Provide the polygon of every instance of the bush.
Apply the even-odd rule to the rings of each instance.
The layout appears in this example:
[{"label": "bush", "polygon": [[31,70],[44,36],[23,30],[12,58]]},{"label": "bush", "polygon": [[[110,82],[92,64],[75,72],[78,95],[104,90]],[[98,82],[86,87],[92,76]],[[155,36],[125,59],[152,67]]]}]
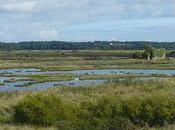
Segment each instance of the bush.
[{"label": "bush", "polygon": [[121,104],[120,100],[119,100],[115,97],[105,97],[98,100],[97,104],[92,105],[89,109],[90,112],[91,110],[92,116],[93,118],[91,120],[92,124],[99,130],[133,130],[134,128],[134,126],[130,119],[121,115]]},{"label": "bush", "polygon": [[167,123],[171,123],[174,120],[175,116],[175,98],[172,96],[153,95],[153,96],[141,98],[142,97],[139,97],[127,100],[122,103],[122,115],[129,118],[134,124],[142,125],[143,124],[149,124],[150,126],[154,126],[158,125],[161,126]]},{"label": "bush", "polygon": [[[122,130],[123,129],[133,129],[132,124],[143,126],[143,125],[147,124],[150,126],[161,126],[166,124],[167,123],[171,123],[174,121],[175,117],[175,97],[174,97],[170,95],[165,96],[161,95],[153,95],[151,96],[145,97],[143,98],[139,96],[133,97],[135,98],[125,99],[120,99],[114,96],[113,97],[103,98],[99,100],[98,100],[97,104],[92,107],[91,111],[92,111],[94,115],[93,116],[99,120],[101,121],[101,125],[108,127],[114,127]],[[112,120],[112,125],[111,123]],[[95,124],[98,125],[100,124]]]},{"label": "bush", "polygon": [[135,52],[134,54],[133,52],[132,58],[137,59],[142,59],[143,57],[143,56],[142,52]]},{"label": "bush", "polygon": [[[158,96],[153,96],[147,99],[144,104],[148,104],[145,106],[149,106],[151,108],[146,110],[147,109],[142,110],[142,112],[151,113],[152,117],[151,119],[150,117],[150,122],[148,122],[149,124],[153,126],[154,125],[161,125],[161,126],[167,123],[171,123],[174,120],[175,116],[175,100],[174,96],[162,96],[156,95]],[[145,121],[145,116],[143,116],[143,120]],[[144,106],[143,104],[142,106]]]},{"label": "bush", "polygon": [[77,108],[77,105],[69,103],[65,104],[61,101],[59,97],[55,95],[51,95],[37,94],[38,95],[29,96],[20,102],[15,108],[15,113],[14,118],[17,123],[22,123],[35,125],[40,126],[46,126],[53,125],[57,126],[61,130],[133,130],[136,125],[144,126],[146,123],[150,126],[161,126],[167,123],[172,123],[175,118],[175,97],[170,95],[161,95],[157,94],[149,95],[143,97],[139,96],[135,96],[131,98],[126,97],[123,99],[116,96],[111,96],[103,97],[97,100],[97,102],[82,102]]},{"label": "bush", "polygon": [[15,107],[15,113],[14,118],[16,122],[30,124],[46,126],[52,125],[56,123],[57,121],[66,119],[65,109],[59,97],[54,95],[49,95],[37,94],[39,95],[29,96],[27,97],[22,101]]},{"label": "bush", "polygon": [[112,118],[109,122],[109,130],[134,130],[134,126],[132,122],[128,119],[123,117],[116,117]]}]

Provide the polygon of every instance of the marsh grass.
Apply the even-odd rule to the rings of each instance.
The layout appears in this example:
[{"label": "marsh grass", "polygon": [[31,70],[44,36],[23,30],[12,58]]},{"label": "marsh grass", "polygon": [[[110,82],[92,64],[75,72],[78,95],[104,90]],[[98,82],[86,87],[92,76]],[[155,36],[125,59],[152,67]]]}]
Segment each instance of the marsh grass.
[{"label": "marsh grass", "polygon": [[148,61],[141,59],[132,59],[132,53],[136,52],[134,51],[119,51],[115,50],[111,51],[89,50],[86,50],[82,51],[65,51],[64,53],[60,51],[13,51],[9,52],[3,51],[0,52],[0,67],[1,69],[14,68],[39,68],[43,70],[65,70],[86,69],[90,69],[111,68],[123,68],[127,69],[132,68],[136,68],[140,69],[142,68],[149,69],[147,68],[160,69],[175,69],[174,63],[175,59],[167,59],[155,61]]},{"label": "marsh grass", "polygon": [[86,75],[81,75],[80,78],[81,80],[94,79],[110,79],[125,78],[147,78],[151,77],[149,78],[154,77],[161,77],[166,78],[170,78],[173,76],[161,74],[154,74],[150,75],[142,74],[105,74],[101,75],[97,74],[89,75],[90,74]]},{"label": "marsh grass", "polygon": [[[173,93],[175,89],[175,83],[173,79],[171,80],[165,80],[161,81],[153,80],[145,80],[147,81],[139,80],[135,80],[127,79],[125,80],[116,80],[115,83],[104,84],[104,85],[93,87],[89,86],[85,87],[73,87],[75,88],[69,87],[60,87],[47,90],[48,93],[57,93],[64,96],[75,95],[89,96],[89,98],[96,98],[105,95],[118,95],[123,97],[126,96],[126,97],[131,95],[132,96],[146,94],[144,95],[148,95],[152,93],[160,93],[165,92],[163,93],[171,92]],[[78,99],[77,100],[78,102]]]},{"label": "marsh grass", "polygon": [[[84,130],[88,129],[95,130],[109,130],[109,127],[122,130],[132,130],[136,128],[143,127],[147,124],[151,127],[164,126],[164,125],[173,123],[174,116],[175,98],[175,80],[156,81],[152,80],[147,81],[135,80],[119,80],[114,83],[103,85],[95,87],[90,86],[88,87],[64,87],[56,88],[34,93],[19,101],[15,107],[15,119],[18,123],[36,125],[42,126],[46,125],[45,120],[50,125],[56,126],[63,129],[71,128],[77,128],[74,130]],[[43,116],[34,117],[40,113]],[[60,111],[62,113],[55,114]]]},{"label": "marsh grass", "polygon": [[[70,129],[74,126],[81,128],[80,130],[83,130],[82,125],[87,128],[92,125],[91,122],[87,122],[87,118],[89,118],[94,122],[93,125],[95,127],[99,126],[99,128],[103,127],[103,124],[106,128],[106,121],[112,122],[111,127],[116,126],[112,123],[128,120],[129,121],[128,127],[133,124],[136,125],[135,127],[140,130],[139,127],[144,127],[144,123],[152,119],[151,117],[152,109],[146,111],[150,113],[150,117],[146,119],[147,115],[144,115],[145,118],[141,118],[145,122],[137,122],[135,118],[140,108],[139,106],[144,103],[149,104],[152,102],[153,107],[157,107],[161,106],[160,114],[162,119],[168,122],[168,124],[173,123],[171,116],[173,112],[173,108],[175,93],[175,82],[173,79],[169,79],[161,81],[149,80],[150,81],[134,80],[119,80],[114,83],[106,84],[98,86],[76,87],[59,87],[46,90],[38,92],[30,93],[4,93],[0,94],[0,117],[1,129],[6,128],[10,130],[17,129],[35,129],[34,124],[31,122],[26,123],[29,118],[32,121],[33,116],[32,115],[26,120],[23,116],[25,122],[21,123],[24,124],[19,126],[13,125],[10,124],[14,123],[14,117],[16,106],[20,107],[20,110],[25,110],[29,111],[35,115],[37,115],[33,113],[40,112],[44,112],[46,115],[46,109],[50,114],[48,115],[53,116],[52,109],[57,109],[55,104],[52,99],[49,95],[57,96],[61,99],[63,107],[66,112],[65,118],[62,122],[60,119],[58,124],[54,120],[53,124],[57,124],[53,127],[65,128],[69,127]],[[121,111],[112,111],[115,110],[120,110],[117,106],[123,106],[128,112],[123,111],[123,114],[128,118],[121,118],[121,120],[117,120],[111,116]],[[90,118],[95,117],[101,122],[97,122]],[[148,127],[156,126],[151,122],[147,122],[151,125]],[[43,111],[35,111],[35,107]],[[173,130],[170,125],[167,129]],[[35,97],[36,95],[39,99],[39,103]],[[101,114],[101,116],[97,115],[99,111]],[[33,102],[35,104],[33,108],[32,106]],[[45,102],[45,106],[41,104]],[[25,103],[21,107],[20,104]],[[165,123],[163,122],[157,122],[161,126],[159,123]],[[153,130],[157,130],[156,128],[152,128]],[[28,99],[28,96],[33,97]],[[52,104],[51,107],[47,104]],[[30,107],[26,106],[28,103]],[[25,106],[28,108],[29,109],[25,109]],[[46,95],[43,98],[42,95]],[[50,108],[48,110],[46,106]],[[112,113],[108,115],[108,112]],[[117,115],[114,117],[118,117],[118,113]],[[129,123],[132,120],[132,124]],[[86,122],[88,124],[83,124]],[[106,120],[111,119],[113,120]],[[51,128],[49,129],[55,129]]]},{"label": "marsh grass", "polygon": [[33,81],[35,81],[35,83],[49,82],[58,81],[63,81],[72,80],[76,77],[72,74],[52,74],[50,75],[31,75],[25,76],[28,78]]}]

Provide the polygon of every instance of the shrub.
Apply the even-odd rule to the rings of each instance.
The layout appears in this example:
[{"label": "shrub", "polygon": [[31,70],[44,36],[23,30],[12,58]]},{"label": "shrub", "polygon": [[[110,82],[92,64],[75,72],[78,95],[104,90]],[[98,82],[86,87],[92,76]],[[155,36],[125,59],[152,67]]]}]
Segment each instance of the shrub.
[{"label": "shrub", "polygon": [[91,116],[94,117],[90,120],[93,122],[92,124],[101,130],[133,130],[134,128],[134,126],[132,122],[126,117],[122,117],[121,112],[120,100],[115,97],[105,97],[98,100],[97,104],[92,105],[89,109],[93,115]]},{"label": "shrub", "polygon": [[146,95],[143,97],[139,95],[134,95],[134,97],[128,98],[122,98],[118,96],[109,96],[100,98],[95,102],[84,102],[79,105],[72,104],[68,103],[66,104],[62,102],[58,96],[54,95],[36,94],[38,95],[34,95],[28,96],[19,103],[15,108],[15,113],[14,118],[16,122],[30,124],[40,126],[46,126],[53,125],[57,126],[61,130],[133,130],[136,125],[144,126],[146,123],[150,126],[161,126],[167,123],[172,123],[175,118],[175,97],[171,95],[167,95],[155,94]]},{"label": "shrub", "polygon": [[161,126],[167,123],[171,123],[174,120],[175,116],[175,99],[173,96],[169,95],[165,96],[161,95],[152,95],[152,96],[141,98],[142,97],[132,98],[123,102],[125,103],[122,103],[122,115],[129,118],[134,124],[142,125],[143,124],[149,124],[150,126],[154,126],[158,125]]},{"label": "shrub", "polygon": [[128,119],[123,117],[118,117],[120,116],[112,118],[109,122],[109,130],[134,130],[134,126],[132,122]]},{"label": "shrub", "polygon": [[152,110],[147,112],[152,113],[153,117],[154,118],[150,120],[150,125],[163,125],[167,123],[169,123],[174,120],[175,116],[175,97],[170,95],[168,96],[162,96],[156,95],[158,96],[153,96],[151,97],[146,100],[145,99],[146,104],[149,104],[152,109],[150,109]]},{"label": "shrub", "polygon": [[[123,129],[129,129],[127,128],[133,129],[132,124],[143,126],[143,125],[147,124],[150,126],[161,126],[166,124],[167,123],[171,123],[174,121],[175,117],[175,97],[174,97],[170,95],[163,96],[165,95],[154,95],[150,96],[142,97],[140,96],[136,96],[132,98],[128,99],[119,99],[118,97],[114,96],[107,98],[103,98],[99,100],[98,100],[97,104],[92,107],[91,111],[93,112],[93,116],[99,120],[103,123],[103,126],[110,127],[114,128],[112,127]],[[97,124],[95,125],[100,125],[98,124]]]},{"label": "shrub", "polygon": [[132,58],[137,59],[142,59],[143,57],[142,52],[135,52],[134,54],[133,52]]},{"label": "shrub", "polygon": [[128,100],[121,101],[121,105],[122,109],[121,114],[122,115],[125,117],[129,118],[132,122],[136,124],[140,122],[138,116],[139,118],[140,113],[140,109],[142,101],[142,100],[136,97],[137,98],[132,98]]},{"label": "shrub", "polygon": [[55,124],[57,121],[66,119],[65,109],[59,97],[54,95],[50,95],[38,94],[39,95],[29,96],[28,96],[15,107],[15,113],[14,118],[16,122],[23,123],[38,125],[46,126]]}]

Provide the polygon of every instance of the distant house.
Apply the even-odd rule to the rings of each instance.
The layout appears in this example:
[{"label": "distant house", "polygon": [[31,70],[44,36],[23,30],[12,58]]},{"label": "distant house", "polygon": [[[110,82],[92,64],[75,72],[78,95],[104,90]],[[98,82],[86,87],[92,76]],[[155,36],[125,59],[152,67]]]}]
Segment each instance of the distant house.
[{"label": "distant house", "polygon": [[113,46],[113,43],[111,41],[110,46]]}]

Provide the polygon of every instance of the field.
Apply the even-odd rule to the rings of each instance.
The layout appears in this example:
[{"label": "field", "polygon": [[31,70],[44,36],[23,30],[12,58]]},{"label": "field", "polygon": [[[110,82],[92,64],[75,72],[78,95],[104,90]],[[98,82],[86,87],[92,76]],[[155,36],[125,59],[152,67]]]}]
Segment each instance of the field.
[{"label": "field", "polygon": [[[168,75],[160,74],[154,75],[130,74],[119,75],[121,74],[91,75],[87,74],[85,75],[80,75],[80,79],[84,80],[91,79],[115,79],[115,82],[108,82],[101,85],[91,85],[83,87],[56,86],[49,89],[31,92],[0,92],[0,129],[13,130],[17,130],[21,129],[26,130],[32,130],[36,129],[41,130],[110,130],[175,130],[175,82],[174,75]],[[175,70],[175,59],[170,58],[154,61],[147,61],[143,59],[132,59],[132,54],[137,51],[116,51],[107,50],[105,51],[94,50],[75,51],[0,51],[0,69],[33,68],[37,68],[43,71],[58,71],[62,70],[66,71],[70,70],[93,69],[155,69],[164,69]],[[41,75],[36,74],[26,76],[26,77],[38,83],[54,81],[71,80],[75,78],[75,75],[71,74],[55,74]],[[149,78],[153,77],[166,78],[163,80],[138,80],[140,79],[133,80],[133,78],[140,78],[142,77]],[[25,77],[26,75],[5,74],[1,74],[1,76],[21,76]],[[17,82],[13,79],[7,82]],[[124,80],[116,80],[119,78],[124,78]]]}]

